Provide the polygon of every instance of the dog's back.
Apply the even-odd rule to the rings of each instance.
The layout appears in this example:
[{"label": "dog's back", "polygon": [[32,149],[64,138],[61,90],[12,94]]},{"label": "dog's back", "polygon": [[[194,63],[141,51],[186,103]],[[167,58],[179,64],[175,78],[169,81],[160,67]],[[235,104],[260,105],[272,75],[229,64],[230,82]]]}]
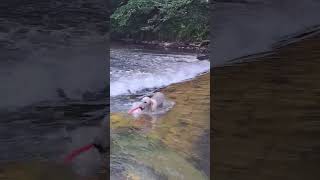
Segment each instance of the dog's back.
[{"label": "dog's back", "polygon": [[152,97],[152,99],[153,99],[157,102],[157,106],[160,107],[163,105],[165,98],[164,94],[160,92],[156,92]]}]

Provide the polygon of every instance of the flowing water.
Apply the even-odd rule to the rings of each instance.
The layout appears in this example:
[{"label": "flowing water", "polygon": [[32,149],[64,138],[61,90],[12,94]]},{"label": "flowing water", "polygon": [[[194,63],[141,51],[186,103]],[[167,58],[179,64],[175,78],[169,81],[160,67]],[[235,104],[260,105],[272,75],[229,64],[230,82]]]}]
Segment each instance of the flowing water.
[{"label": "flowing water", "polygon": [[[159,114],[144,114],[137,117],[132,117],[126,114],[129,109],[136,102],[140,101],[142,97],[150,95],[155,91],[161,89],[163,91],[168,88],[171,84],[185,82],[201,74],[209,71],[210,65],[209,61],[200,61],[196,59],[196,54],[192,53],[175,52],[163,50],[148,49],[135,47],[116,47],[111,49],[111,82],[110,86],[111,104],[111,175],[111,179],[208,179],[208,173],[204,172],[207,167],[200,167],[199,162],[205,159],[193,159],[193,154],[197,154],[197,148],[189,148],[184,139],[172,136],[172,140],[167,141],[167,139],[172,133],[166,130],[178,131],[182,128],[188,127],[190,129],[197,128],[190,124],[176,121],[186,112],[178,108],[182,106],[191,111],[186,104],[182,103],[179,96],[174,99],[170,97],[170,93],[164,93],[167,97],[165,111]],[[209,114],[209,103],[203,103],[201,114],[205,116]],[[204,92],[204,96],[209,96],[209,87],[204,88],[199,86],[199,90]],[[209,144],[207,141],[205,146],[199,151],[209,150]],[[182,87],[172,91],[174,93],[184,91]],[[209,124],[209,119],[201,117],[202,120]],[[209,139],[208,134],[202,134],[204,139]],[[173,141],[181,145],[171,146]],[[188,136],[186,133],[181,131],[181,136]],[[195,145],[197,141],[190,141]],[[175,120],[170,120],[171,117],[175,117]],[[183,144],[184,150],[179,147]],[[190,121],[196,120],[191,117]],[[184,92],[188,95],[188,90]]]},{"label": "flowing water", "polygon": [[[0,178],[7,177],[14,179],[28,175],[32,179],[49,179],[42,174],[58,174],[60,179],[69,179],[75,171],[78,175],[98,177],[101,169],[101,156],[94,150],[84,154],[75,160],[70,171],[61,164],[63,157],[73,149],[91,142],[96,135],[98,126],[108,110],[108,100],[104,92],[108,70],[105,58],[108,54],[105,40],[105,28],[106,8],[101,0],[86,2],[81,0],[74,2],[56,0],[24,2],[17,0],[12,0],[1,4],[0,20]],[[111,97],[111,179],[127,178],[140,179],[208,179],[209,175],[208,149],[209,143],[209,79],[208,74],[199,77],[195,80],[187,81],[209,70],[210,63],[206,61],[198,61],[192,53],[151,50],[129,47],[113,47],[111,51],[110,93]],[[301,39],[301,34],[316,32],[319,28],[319,2],[311,0],[302,1],[296,0],[272,1],[252,0],[245,3],[241,2],[228,3],[221,1],[215,4],[213,11],[211,37],[213,42],[212,61],[211,65],[222,65],[233,59],[248,55],[272,50],[273,45],[281,45]],[[159,89],[175,104],[169,111],[159,117],[145,116],[138,118],[129,117],[125,113],[133,103]]]},{"label": "flowing water", "polygon": [[107,115],[109,101],[105,92],[107,76],[107,55],[105,37],[107,29],[103,28],[107,14],[102,0],[88,2],[77,1],[72,2],[60,1],[34,1],[30,2],[14,0],[1,3],[0,20],[0,125],[0,177],[6,179],[47,179],[57,177],[54,179],[70,179],[70,174],[75,173],[82,176],[97,176],[100,172],[102,163],[99,153],[94,150],[85,153],[66,168],[62,163],[64,156],[72,150],[91,142],[96,135],[100,123],[103,117]]},{"label": "flowing water", "polygon": [[[62,164],[63,159],[66,154],[79,147],[91,142],[97,134],[100,122],[107,115],[108,100],[100,88],[92,88],[87,91],[76,84],[68,83],[70,77],[62,79],[57,78],[56,80],[67,84],[70,88],[57,85],[62,89],[52,87],[47,89],[43,89],[48,82],[55,86],[54,82],[55,77],[42,76],[42,73],[48,73],[48,71],[32,71],[35,73],[28,77],[24,72],[8,68],[12,75],[1,77],[9,79],[5,83],[7,89],[1,89],[1,96],[4,96],[4,101],[0,102],[3,106],[0,110],[0,160],[3,168],[7,168],[7,163],[13,162],[17,164],[16,166],[8,166],[13,168],[7,171],[10,175],[15,174],[15,168],[19,172],[20,162],[26,165],[21,167],[28,172],[30,171],[25,167],[32,166],[32,161],[45,162],[52,164]],[[98,152],[92,150],[78,158],[71,164],[75,173],[87,176],[95,176],[100,170],[102,161]],[[58,173],[59,168],[52,168],[50,164],[47,168],[39,171]],[[16,91],[25,90],[30,92],[23,93],[15,92]],[[32,78],[39,78],[39,81],[30,80]],[[31,173],[30,178],[37,173]],[[7,107],[10,102],[10,108],[2,108]],[[55,69],[51,66],[53,71],[60,68]],[[39,94],[34,93],[39,90]],[[65,174],[61,174],[62,179]],[[39,67],[40,70],[45,67]],[[26,84],[22,83],[27,80]],[[18,87],[23,89],[16,89]]]},{"label": "flowing water", "polygon": [[[253,55],[266,55],[265,52],[274,53],[274,47],[283,46],[302,39],[319,32],[319,12],[320,2],[312,0],[303,1],[295,0],[285,0],[281,1],[273,0],[267,1],[261,0],[239,1],[220,0],[214,2],[212,15],[211,38],[212,45],[211,54],[212,63],[195,61],[194,57],[184,54],[173,54],[169,52],[152,52],[144,50],[123,48],[114,48],[111,52],[111,114],[111,174],[113,179],[127,178],[132,179],[207,179],[209,175],[206,170],[209,164],[205,161],[209,153],[204,150],[209,149],[207,140],[209,123],[209,105],[207,101],[209,93],[204,90],[210,79],[205,75],[188,82],[172,85],[193,77],[202,72],[208,71],[208,66],[223,66],[227,64],[247,60],[245,57]],[[166,114],[160,117],[145,116],[138,118],[129,117],[125,113],[133,103],[161,87],[166,87],[160,90],[176,103]],[[242,76],[238,70],[235,74],[228,74],[226,78]],[[244,82],[238,85],[240,89],[249,82]],[[240,165],[230,166],[232,172]],[[222,161],[221,169],[225,170],[226,164]],[[236,93],[237,87],[229,91]],[[242,140],[245,136],[239,136]],[[234,95],[238,98],[238,93]]]},{"label": "flowing water", "polygon": [[174,83],[178,83],[195,77],[200,74],[208,71],[210,66],[209,61],[199,61],[196,57],[195,53],[174,52],[162,50],[153,50],[134,47],[129,48],[127,47],[121,48],[112,48],[110,53],[111,57],[110,70],[110,86],[111,108],[111,112],[119,112],[128,110],[131,106],[133,102],[138,101],[143,96],[149,95],[155,90],[169,85]]}]

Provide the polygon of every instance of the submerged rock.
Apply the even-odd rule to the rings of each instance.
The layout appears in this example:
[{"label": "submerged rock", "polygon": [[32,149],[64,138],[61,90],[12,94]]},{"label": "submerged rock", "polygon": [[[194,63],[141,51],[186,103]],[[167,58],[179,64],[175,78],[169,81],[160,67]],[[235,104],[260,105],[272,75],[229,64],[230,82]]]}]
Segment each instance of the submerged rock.
[{"label": "submerged rock", "polygon": [[[209,165],[210,154],[208,153],[209,145],[209,137],[208,133],[210,125],[210,78],[209,74],[205,74],[190,81],[175,84],[161,90],[165,94],[168,99],[174,99],[176,105],[165,114],[155,119],[148,115],[140,116],[137,118],[121,113],[111,113],[111,120],[112,139],[111,150],[111,159],[116,158],[111,164],[116,166],[125,164],[128,160],[135,160],[129,162],[137,164],[129,167],[137,167],[142,165],[151,168],[158,175],[164,176],[169,179],[208,179],[209,173],[209,167],[204,167]],[[125,176],[139,177],[138,169],[131,169],[127,167],[123,167]],[[198,149],[199,142],[202,149]],[[201,161],[205,162],[200,164]]]},{"label": "submerged rock", "polygon": [[143,176],[139,179],[159,179],[155,177],[163,177],[166,179],[180,179],[191,180],[198,179],[196,180],[208,179],[205,174],[195,168],[193,164],[187,161],[184,157],[173,151],[165,147],[159,140],[144,136],[138,133],[132,132],[122,132],[121,134],[113,135],[112,139],[111,150],[111,174],[115,174],[119,173],[126,177],[133,176],[137,178]]}]

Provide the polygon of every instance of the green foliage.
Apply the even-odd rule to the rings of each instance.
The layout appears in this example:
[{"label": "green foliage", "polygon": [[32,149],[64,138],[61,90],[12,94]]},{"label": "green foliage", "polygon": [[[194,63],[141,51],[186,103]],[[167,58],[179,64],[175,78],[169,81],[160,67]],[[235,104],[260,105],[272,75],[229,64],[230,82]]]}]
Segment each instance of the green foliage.
[{"label": "green foliage", "polygon": [[129,0],[118,4],[120,6],[116,8],[111,17],[112,31],[112,36],[120,38],[130,38],[142,40],[154,40],[177,41],[196,41],[206,39],[209,31],[208,14],[208,5],[206,1],[198,0],[152,0],[154,1],[146,0]]}]

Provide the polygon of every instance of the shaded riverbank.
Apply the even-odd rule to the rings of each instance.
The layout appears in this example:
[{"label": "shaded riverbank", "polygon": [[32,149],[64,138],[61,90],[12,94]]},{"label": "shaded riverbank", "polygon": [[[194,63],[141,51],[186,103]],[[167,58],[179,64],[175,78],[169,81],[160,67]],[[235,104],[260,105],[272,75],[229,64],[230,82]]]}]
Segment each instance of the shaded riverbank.
[{"label": "shaded riverbank", "polygon": [[245,62],[226,67],[213,68],[213,99],[212,118],[213,144],[214,148],[213,155],[213,179],[293,179],[319,179],[318,169],[320,157],[319,141],[320,133],[320,114],[318,110],[320,105],[320,86],[319,81],[320,73],[319,69],[320,63],[320,36],[314,36],[273,51],[271,55],[254,58],[254,62]]},{"label": "shaded riverbank", "polygon": [[138,46],[143,47],[149,49],[169,49],[177,51],[188,52],[194,52],[199,53],[208,54],[209,50],[208,49],[210,42],[209,40],[205,40],[200,42],[170,42],[154,40],[155,41],[143,41],[131,39],[115,39],[111,41],[113,45],[128,46]]},{"label": "shaded riverbank", "polygon": [[[210,118],[209,114],[210,110],[210,75],[207,73],[192,80],[171,85],[161,90],[169,99],[175,102],[175,106],[165,115],[155,119],[149,116],[142,116],[137,119],[134,119],[125,114],[119,113],[112,113],[111,118],[112,144],[111,153],[111,162],[121,164],[127,161],[119,161],[120,154],[131,154],[136,162],[130,163],[142,164],[152,169],[157,175],[172,179],[182,178],[187,179],[208,179],[209,175],[209,138],[208,134],[210,123]],[[127,171],[120,172],[124,176],[132,176],[135,172],[137,177],[143,177],[137,173],[137,169],[129,171],[127,167]],[[111,164],[111,173],[115,173],[114,169],[118,169]]]}]

